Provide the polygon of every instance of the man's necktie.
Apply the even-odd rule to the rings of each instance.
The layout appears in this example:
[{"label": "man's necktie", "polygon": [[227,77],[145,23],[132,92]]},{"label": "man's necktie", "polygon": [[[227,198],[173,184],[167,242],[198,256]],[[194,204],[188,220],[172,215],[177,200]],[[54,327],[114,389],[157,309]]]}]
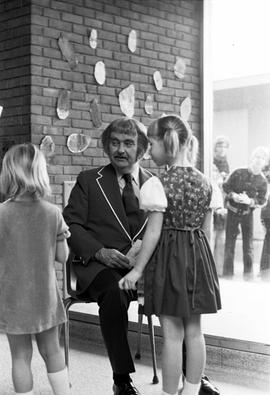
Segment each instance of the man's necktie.
[{"label": "man's necktie", "polygon": [[122,198],[124,206],[128,220],[130,229],[130,233],[132,237],[133,237],[138,229],[139,221],[139,203],[134,191],[132,184],[132,178],[131,174],[124,174],[123,177],[126,183],[124,188],[123,189],[122,194]]}]

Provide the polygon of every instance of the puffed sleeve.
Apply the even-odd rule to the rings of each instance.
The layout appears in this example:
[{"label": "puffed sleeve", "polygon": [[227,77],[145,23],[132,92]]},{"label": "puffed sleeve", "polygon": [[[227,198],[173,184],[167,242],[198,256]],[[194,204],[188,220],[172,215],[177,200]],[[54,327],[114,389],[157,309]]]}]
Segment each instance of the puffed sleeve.
[{"label": "puffed sleeve", "polygon": [[60,211],[61,210],[57,210],[58,223],[57,236],[57,241],[60,241],[66,239],[70,237],[70,234],[69,229]]},{"label": "puffed sleeve", "polygon": [[165,212],[167,205],[167,200],[164,189],[160,180],[155,176],[150,177],[142,186],[140,190],[140,208],[145,211],[154,211]]}]

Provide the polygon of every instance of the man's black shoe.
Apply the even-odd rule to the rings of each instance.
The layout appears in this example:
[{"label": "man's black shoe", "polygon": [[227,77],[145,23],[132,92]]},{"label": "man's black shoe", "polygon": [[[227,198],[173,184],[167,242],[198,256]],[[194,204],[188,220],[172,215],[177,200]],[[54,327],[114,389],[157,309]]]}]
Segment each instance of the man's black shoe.
[{"label": "man's black shoe", "polygon": [[139,391],[133,386],[132,382],[128,382],[130,383],[122,383],[118,385],[113,384],[113,389],[114,395],[140,395]]},{"label": "man's black shoe", "polygon": [[220,391],[211,383],[207,376],[202,376],[201,383],[201,387],[199,393],[199,395],[220,395]]}]

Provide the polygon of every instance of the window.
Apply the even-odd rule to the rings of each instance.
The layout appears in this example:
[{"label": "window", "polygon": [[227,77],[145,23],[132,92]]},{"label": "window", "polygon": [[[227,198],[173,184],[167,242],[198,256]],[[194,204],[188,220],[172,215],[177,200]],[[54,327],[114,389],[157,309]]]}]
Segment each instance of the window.
[{"label": "window", "polygon": [[[211,335],[254,342],[263,345],[270,352],[270,326],[269,303],[270,277],[270,205],[262,210],[262,200],[258,199],[258,194],[264,194],[256,184],[261,177],[261,172],[254,169],[254,155],[259,152],[267,153],[270,147],[270,57],[267,46],[270,29],[269,20],[270,4],[268,0],[206,0],[204,4],[204,90],[203,98],[204,110],[204,169],[221,188],[225,202],[224,211],[217,212],[213,227],[213,244],[220,281],[223,309],[216,315],[204,317],[204,332]],[[245,204],[235,203],[237,196],[231,195],[222,186],[228,182],[234,171],[240,169],[248,174],[245,188],[239,189],[241,180],[236,181],[236,192],[242,196],[246,193],[249,198]],[[266,177],[266,187],[269,188],[269,156],[265,156],[259,166]],[[216,167],[212,164],[219,155],[220,169],[230,165],[227,174],[216,174]],[[269,211],[269,236],[267,231],[268,227],[268,209]],[[268,199],[268,189],[265,195]]]}]

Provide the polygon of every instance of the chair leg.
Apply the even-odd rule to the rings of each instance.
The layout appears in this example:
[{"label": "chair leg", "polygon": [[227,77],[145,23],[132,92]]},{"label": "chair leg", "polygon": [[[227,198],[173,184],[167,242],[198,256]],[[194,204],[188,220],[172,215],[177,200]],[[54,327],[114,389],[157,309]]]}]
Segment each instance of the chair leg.
[{"label": "chair leg", "polygon": [[[66,313],[67,321],[63,324],[64,340],[64,352],[65,364],[68,370],[69,370],[69,309],[74,302],[73,300],[69,299],[65,300],[64,301],[64,305]],[[70,381],[69,385],[71,389],[72,387],[72,385]]]},{"label": "chair leg", "polygon": [[142,328],[143,314],[139,312],[138,315],[138,323],[137,340],[137,350],[135,355],[135,359],[141,359],[141,336]]},{"label": "chair leg", "polygon": [[67,314],[67,321],[65,322],[63,327],[64,331],[64,348],[65,364],[67,367],[68,369],[69,367],[69,323],[68,312]]},{"label": "chair leg", "polygon": [[156,354],[155,345],[154,332],[154,328],[151,315],[148,315],[147,317],[148,323],[148,327],[150,339],[151,351],[152,355],[153,373],[153,378],[152,382],[153,384],[157,384],[159,381],[157,374],[157,369]]},{"label": "chair leg", "polygon": [[69,309],[74,302],[75,301],[70,298],[64,300],[64,304],[67,320],[63,325],[64,337],[64,347],[65,363],[68,369],[69,367]]}]

